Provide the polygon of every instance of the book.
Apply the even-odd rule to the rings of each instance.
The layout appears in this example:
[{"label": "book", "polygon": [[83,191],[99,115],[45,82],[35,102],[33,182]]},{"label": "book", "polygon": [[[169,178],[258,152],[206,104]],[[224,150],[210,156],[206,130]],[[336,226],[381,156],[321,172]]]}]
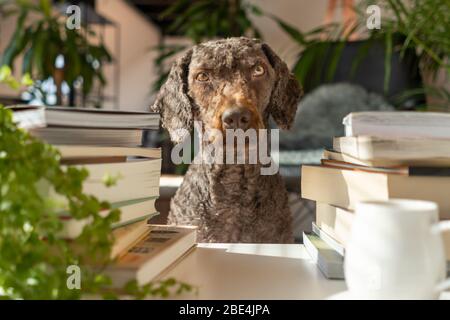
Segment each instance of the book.
[{"label": "book", "polygon": [[359,170],[368,172],[381,173],[399,174],[409,176],[443,176],[450,177],[450,167],[429,167],[411,166],[387,167],[376,167],[366,166],[345,162],[335,160],[321,159],[322,166],[336,168],[352,170]]},{"label": "book", "polygon": [[144,148],[122,147],[96,146],[74,145],[57,145],[55,146],[59,151],[63,159],[77,159],[92,158],[115,157],[120,157],[120,158],[133,156],[136,157],[157,158],[161,158],[161,148]]},{"label": "book", "polygon": [[383,158],[361,159],[354,157],[350,155],[333,150],[325,149],[323,152],[322,157],[323,159],[332,160],[370,167],[382,167],[386,168],[395,167],[405,166],[428,167],[441,167],[450,168],[450,158],[434,158],[412,159],[389,159]]},{"label": "book", "polygon": [[109,161],[103,162],[99,162],[95,161],[95,157],[93,163],[86,161],[81,164],[71,163],[69,166],[83,168],[89,170],[89,176],[88,180],[103,180],[105,173],[121,178],[126,179],[132,178],[137,179],[142,175],[146,174],[151,175],[157,173],[158,177],[159,174],[161,159],[157,158],[151,158],[141,157],[137,158],[131,157],[122,157],[122,161],[110,163]]},{"label": "book", "polygon": [[450,168],[450,158],[434,158],[412,159],[384,159],[380,158],[374,159],[360,159],[356,158],[344,153],[329,149],[325,149],[323,152],[322,157],[324,159],[340,161],[370,167],[382,167],[386,168],[406,166],[429,167],[443,167]]},{"label": "book", "polygon": [[97,146],[120,147],[134,147],[142,145],[142,130],[138,129],[112,129],[90,128],[58,127],[44,127],[42,128],[33,128],[28,130],[30,134],[52,145],[84,145]]},{"label": "book", "polygon": [[[149,197],[151,198],[146,198],[113,203],[111,204],[112,210],[117,208],[121,210],[120,220],[112,225],[113,228],[117,228],[136,222],[144,220],[148,220],[160,214],[156,211],[155,204],[157,197]],[[87,219],[77,220],[73,218],[66,212],[61,212],[60,218],[63,223],[63,229],[61,232],[60,237],[67,239],[74,239],[80,235],[84,227],[92,221]],[[109,215],[109,210],[103,210],[99,213],[102,217]]]},{"label": "book", "polygon": [[335,137],[333,140],[333,150],[343,153],[362,160],[380,159],[410,160],[417,159],[440,158],[450,158],[450,139],[435,139],[413,138],[382,138],[370,136],[359,136],[355,137]]},{"label": "book", "polygon": [[[126,254],[128,250],[145,237],[148,233],[148,225],[147,219],[146,219],[132,223],[116,228],[111,231],[113,235],[114,239],[114,243],[112,245],[110,255],[110,259],[117,259]],[[77,243],[76,239],[68,239],[70,238],[64,240],[66,240],[71,248],[75,252],[83,253],[79,250],[86,250],[85,246],[83,248]],[[94,265],[98,264],[97,258],[93,257],[86,256],[87,262],[91,263]]]},{"label": "book", "polygon": [[311,257],[314,263],[316,263],[319,269],[324,275],[327,279],[344,279],[344,269],[343,265],[344,261],[344,257],[335,251],[316,235],[303,233],[303,240],[305,248]]},{"label": "book", "polygon": [[316,202],[316,218],[315,223],[317,227],[321,229],[322,233],[326,234],[337,242],[345,248],[350,238],[351,230],[354,218],[355,217],[354,212],[342,208],[319,202]]},{"label": "book", "polygon": [[434,201],[440,206],[440,219],[450,219],[450,198],[447,193],[450,188],[450,178],[444,177],[412,176],[406,176],[395,174],[376,173],[318,166],[302,165],[301,182],[302,197],[308,199],[324,203],[349,209],[353,209],[355,205],[358,201],[364,201],[387,200],[394,198],[414,199]]},{"label": "book", "polygon": [[368,172],[383,173],[389,173],[396,174],[409,175],[409,167],[392,167],[388,168],[382,167],[374,167],[355,164],[341,161],[325,159],[321,159],[322,166],[327,167],[342,169],[353,170],[359,170]]},{"label": "book", "polygon": [[312,225],[312,232],[317,236],[336,252],[342,256],[345,256],[345,247],[331,236],[329,235],[325,232],[313,222]]},{"label": "book", "polygon": [[158,130],[160,117],[158,113],[134,111],[123,111],[108,109],[82,108],[78,107],[59,107],[55,106],[51,107],[22,105],[8,107],[14,111],[13,119],[19,126],[24,128],[53,126],[58,127],[108,128],[123,129],[149,129]]},{"label": "book", "polygon": [[409,111],[401,112],[397,111],[385,112],[378,112],[359,112],[351,113],[342,120],[345,127],[345,133],[347,137],[364,136],[372,136],[390,138],[411,138],[450,139],[450,114],[437,112],[415,112]]},{"label": "book", "polygon": [[147,236],[148,232],[149,225],[146,219],[138,222],[133,223],[117,228],[112,231],[114,236],[114,243],[111,250],[111,258],[119,258],[126,254],[128,250],[134,246]]},{"label": "book", "polygon": [[[136,199],[159,196],[159,182],[161,166],[161,159],[143,158],[127,158],[123,161],[114,163],[95,163],[91,164],[71,165],[80,168],[84,168],[89,172],[89,176],[83,184],[83,192],[94,196],[102,200],[108,201],[112,203]],[[67,201],[53,191],[47,183],[41,181],[39,188],[43,196],[53,197],[56,208],[62,211],[67,209]],[[111,186],[104,183],[109,179],[116,182]]]},{"label": "book", "polygon": [[196,245],[196,227],[186,226],[150,225],[147,230],[146,236],[134,246],[129,249],[127,253],[118,259],[116,263],[106,269],[106,273],[111,277],[114,286],[121,287],[131,280],[136,280],[140,285],[145,284],[156,278],[170,266],[180,259]]}]

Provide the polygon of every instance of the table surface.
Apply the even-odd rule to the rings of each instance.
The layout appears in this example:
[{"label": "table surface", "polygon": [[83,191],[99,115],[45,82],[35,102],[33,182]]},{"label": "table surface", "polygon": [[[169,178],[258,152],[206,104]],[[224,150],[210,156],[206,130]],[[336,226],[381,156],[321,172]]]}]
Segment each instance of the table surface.
[{"label": "table surface", "polygon": [[344,281],[326,279],[310,258],[303,245],[295,244],[200,244],[195,249],[165,273],[163,277],[172,277],[195,286],[199,289],[196,295],[189,293],[177,298],[184,299],[225,299],[229,300],[238,299],[325,299],[331,295],[347,290]]}]

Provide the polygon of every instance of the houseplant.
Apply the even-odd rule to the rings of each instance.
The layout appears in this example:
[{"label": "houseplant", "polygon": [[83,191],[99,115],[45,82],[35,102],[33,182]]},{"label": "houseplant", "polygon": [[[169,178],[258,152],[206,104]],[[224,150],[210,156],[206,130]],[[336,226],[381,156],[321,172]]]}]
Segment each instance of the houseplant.
[{"label": "houseplant", "polygon": [[[110,210],[108,216],[102,217],[99,212],[103,209],[111,209],[110,204],[82,192],[82,185],[88,176],[87,170],[70,166],[66,167],[60,165],[60,154],[55,148],[38,140],[15,125],[10,109],[0,106],[0,299],[78,299],[87,294],[95,294],[108,298],[118,298],[111,288],[111,280],[101,272],[111,262],[109,258],[113,238],[110,225],[118,220],[120,211],[116,209]],[[84,228],[80,236],[73,240],[77,250],[66,241],[58,237],[62,224],[52,198],[40,192],[40,183],[51,185],[55,192],[67,200],[70,215],[75,219],[91,219],[91,223]],[[140,286],[134,281],[129,282],[123,289],[124,293],[136,298],[143,298],[147,296],[167,296],[174,291],[181,292],[192,289],[189,285],[170,279],[161,282]],[[10,68],[3,66],[0,70],[0,84],[6,84],[15,88],[30,84],[27,77],[20,83],[12,77]],[[68,279],[67,266],[78,266],[81,270],[81,290],[70,289],[67,284]],[[102,266],[95,269],[86,267],[87,264]],[[109,179],[106,183],[113,186],[113,180]]]},{"label": "houseplant", "polygon": [[[352,34],[357,33],[363,38],[349,69],[350,78],[355,75],[373,50],[381,50],[380,61],[382,67],[379,72],[384,73],[381,77],[383,83],[379,84],[387,94],[391,82],[393,61],[406,62],[406,67],[413,71],[420,69],[422,76],[428,76],[434,80],[442,69],[449,75],[449,63],[450,47],[448,39],[450,20],[450,6],[447,0],[412,0],[408,1],[394,0],[381,0],[379,1],[363,1],[353,8],[357,14],[357,20],[349,33],[343,33],[347,26],[337,23],[331,23],[307,32],[302,32],[287,24],[277,20],[280,27],[288,33],[299,45],[300,50],[299,57],[294,67],[294,73],[301,82],[310,85],[316,81],[316,85],[323,81],[331,81],[335,75],[336,69],[341,61],[343,50],[349,43],[348,39]],[[419,81],[412,81],[419,85],[396,93],[391,100],[397,105],[402,105],[402,100],[426,93],[438,93],[443,100],[441,105],[448,108],[450,95],[444,87],[430,87]],[[373,3],[381,8],[381,29],[368,30],[366,25],[367,17],[366,8]],[[317,79],[317,74],[324,73],[325,77]],[[416,104],[416,108],[427,107],[423,104]],[[328,63],[322,63],[326,56]],[[324,69],[316,70],[317,65]]]},{"label": "houseplant", "polygon": [[[0,65],[6,65],[14,69],[14,64],[18,57],[23,55],[21,74],[31,74],[35,82],[32,93],[43,95],[42,100],[47,104],[45,92],[42,88],[43,82],[48,79],[53,79],[57,89],[56,94],[56,104],[62,105],[62,85],[64,81],[73,91],[77,83],[81,89],[83,99],[91,92],[94,82],[98,81],[102,86],[106,84],[101,65],[111,61],[111,56],[100,38],[99,44],[95,44],[90,40],[96,36],[91,30],[87,30],[87,25],[80,29],[74,28],[67,28],[65,19],[61,19],[61,15],[53,12],[51,0],[29,1],[30,0],[12,1],[7,0],[0,3],[4,15],[12,15],[17,16],[17,22],[15,30],[5,50],[2,54]],[[55,64],[58,58],[61,65]]]}]

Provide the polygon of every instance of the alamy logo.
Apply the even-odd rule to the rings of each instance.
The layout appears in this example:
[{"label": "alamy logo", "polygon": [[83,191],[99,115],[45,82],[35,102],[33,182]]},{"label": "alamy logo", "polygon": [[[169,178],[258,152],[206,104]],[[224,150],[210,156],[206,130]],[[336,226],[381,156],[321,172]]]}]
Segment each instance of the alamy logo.
[{"label": "alamy logo", "polygon": [[369,30],[377,29],[381,29],[381,10],[379,6],[377,5],[371,5],[367,7],[366,12],[369,15],[366,22],[366,25]]},{"label": "alamy logo", "polygon": [[[171,159],[174,164],[191,164],[261,164],[261,175],[275,175],[278,171],[278,159],[274,158],[270,155],[278,155],[279,145],[279,129],[249,129],[245,131],[241,129],[233,130],[229,129],[225,130],[225,137],[221,130],[215,129],[204,129],[201,122],[195,120],[194,125],[194,136],[199,139],[192,139],[190,133],[185,129],[179,129],[177,135],[186,137],[183,142],[174,146],[171,153]],[[192,140],[194,141],[193,151],[195,156],[193,160],[191,158],[192,144]]]},{"label": "alamy logo", "polygon": [[67,16],[66,25],[67,29],[72,30],[81,28],[81,9],[79,6],[75,5],[71,5],[67,7],[66,12]]},{"label": "alamy logo", "polygon": [[77,265],[71,265],[66,268],[66,272],[69,276],[67,277],[66,284],[68,289],[71,290],[80,290],[81,288],[81,270],[79,266]]}]

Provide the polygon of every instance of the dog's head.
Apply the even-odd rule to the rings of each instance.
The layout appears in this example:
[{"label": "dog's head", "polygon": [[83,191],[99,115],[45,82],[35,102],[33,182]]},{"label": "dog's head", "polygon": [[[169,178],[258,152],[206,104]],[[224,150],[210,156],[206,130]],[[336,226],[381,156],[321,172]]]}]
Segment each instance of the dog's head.
[{"label": "dog's head", "polygon": [[174,63],[170,72],[168,79],[161,89],[151,110],[161,113],[163,125],[169,131],[171,138],[174,142],[180,142],[185,138],[181,133],[191,129],[194,120],[202,121],[205,128],[222,130],[229,129],[261,129],[266,127],[270,115],[274,119],[278,126],[285,130],[291,127],[296,111],[297,105],[301,95],[301,90],[296,79],[289,71],[288,67],[272,50],[269,46],[255,39],[241,38],[231,38],[223,40],[211,41],[193,47]]}]

